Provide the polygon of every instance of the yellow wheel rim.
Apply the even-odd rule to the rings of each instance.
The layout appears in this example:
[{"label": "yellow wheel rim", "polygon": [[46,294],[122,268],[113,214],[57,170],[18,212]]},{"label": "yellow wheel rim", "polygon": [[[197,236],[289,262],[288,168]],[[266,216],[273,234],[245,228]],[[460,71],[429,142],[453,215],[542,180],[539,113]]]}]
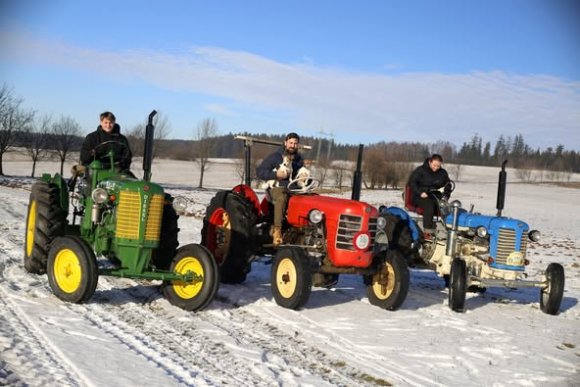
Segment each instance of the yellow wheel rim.
[{"label": "yellow wheel rim", "polygon": [[[172,285],[176,295],[183,299],[191,299],[197,296],[201,291],[203,284],[203,280],[195,283],[189,283],[181,281],[174,281]],[[174,271],[180,274],[185,274],[189,272],[193,272],[198,276],[204,277],[204,271],[201,263],[196,257],[183,257],[177,264]]]},{"label": "yellow wheel rim", "polygon": [[296,282],[297,278],[297,273],[296,268],[292,260],[288,258],[283,258],[278,266],[276,273],[276,282],[278,290],[282,297],[289,298],[295,293],[297,284]]},{"label": "yellow wheel rim", "polygon": [[54,265],[54,278],[59,288],[66,293],[73,293],[79,288],[82,278],[82,269],[77,254],[73,251],[69,249],[63,249],[58,252],[55,258]]},{"label": "yellow wheel rim", "polygon": [[36,202],[34,199],[30,204],[28,215],[28,219],[26,231],[26,254],[28,257],[32,254],[34,243],[35,230],[36,218]]},{"label": "yellow wheel rim", "polygon": [[376,297],[381,300],[385,300],[389,298],[393,291],[395,286],[395,273],[391,264],[385,263],[382,270],[378,273],[373,276],[373,283],[372,285],[373,291]]}]

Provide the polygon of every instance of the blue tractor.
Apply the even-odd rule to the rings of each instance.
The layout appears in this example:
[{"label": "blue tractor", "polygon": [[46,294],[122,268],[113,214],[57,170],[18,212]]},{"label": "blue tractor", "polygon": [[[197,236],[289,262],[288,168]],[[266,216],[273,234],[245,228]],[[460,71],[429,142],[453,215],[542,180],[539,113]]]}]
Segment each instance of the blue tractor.
[{"label": "blue tractor", "polygon": [[439,198],[439,213],[437,217],[437,233],[429,240],[425,240],[419,225],[420,214],[410,201],[408,188],[404,194],[405,206],[409,212],[397,207],[380,207],[379,212],[391,226],[386,228],[386,236],[389,244],[406,252],[410,259],[416,259],[434,269],[438,275],[444,279],[449,288],[449,305],[452,310],[459,312],[464,311],[467,290],[483,292],[487,287],[535,287],[540,289],[540,307],[543,312],[553,315],[558,314],[563,295],[565,278],[563,265],[551,262],[540,280],[528,280],[524,269],[529,263],[526,254],[528,244],[540,241],[540,231],[532,230],[526,222],[500,215],[504,207],[507,176],[505,169],[507,160],[503,162],[499,177],[497,203],[498,215],[483,215],[463,208],[458,200],[449,202]]}]

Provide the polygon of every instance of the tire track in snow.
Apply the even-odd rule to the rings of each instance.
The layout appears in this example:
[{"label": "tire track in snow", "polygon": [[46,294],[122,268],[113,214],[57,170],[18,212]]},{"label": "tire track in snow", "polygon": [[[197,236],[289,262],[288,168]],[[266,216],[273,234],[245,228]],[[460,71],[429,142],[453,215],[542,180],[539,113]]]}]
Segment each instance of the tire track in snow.
[{"label": "tire track in snow", "polygon": [[[176,351],[184,358],[191,357],[192,353],[196,355],[191,361],[195,364],[203,360],[203,368],[207,375],[208,367],[223,379],[218,384],[233,380],[244,385],[267,386],[280,383],[285,374],[294,375],[312,376],[333,385],[364,385],[361,371],[351,367],[341,365],[340,359],[333,358],[319,349],[297,338],[295,333],[289,334],[251,314],[232,305],[220,305],[220,309],[203,311],[195,314],[182,312],[186,318],[174,319],[167,319],[168,309],[176,307],[151,300],[159,296],[156,290],[139,286],[125,290],[136,300],[141,300],[142,304],[131,308],[130,314],[123,306],[123,323],[129,324],[144,332],[149,338],[162,336],[170,342],[159,342],[155,350],[167,356],[167,351],[163,346],[169,347],[169,351]],[[230,352],[227,341],[233,341],[235,348],[244,347],[247,354],[235,354]],[[203,333],[203,329],[199,329],[200,325],[209,325],[214,332],[211,336]],[[247,357],[256,357],[256,363],[248,362]],[[183,353],[184,342],[186,347],[194,348]],[[227,370],[215,366],[228,364]],[[292,342],[291,352],[285,343]],[[154,320],[157,322],[152,326],[149,322]],[[260,369],[260,362],[265,369]],[[115,314],[108,311],[107,315]],[[167,336],[170,331],[172,336]]]},{"label": "tire track in snow", "polygon": [[[343,362],[343,358],[329,354],[328,352],[309,343],[304,340],[301,333],[295,330],[286,331],[264,320],[251,312],[230,304],[230,309],[224,309],[217,313],[207,313],[200,317],[207,320],[213,324],[221,326],[230,333],[230,336],[239,338],[241,345],[252,345],[260,347],[267,356],[274,355],[283,361],[286,365],[303,369],[307,372],[318,376],[323,380],[333,385],[374,385],[388,382],[371,376],[357,368]],[[376,384],[365,382],[365,378],[375,380]],[[339,349],[337,353],[341,353],[342,349]]]},{"label": "tire track in snow", "polygon": [[[0,317],[0,351],[2,359],[0,365],[5,371],[5,376],[0,372],[0,385],[67,385],[74,386],[79,385],[79,381],[86,380],[83,375],[73,371],[75,367],[67,367],[68,362],[61,352],[51,344],[50,340],[37,328],[35,323],[27,316],[11,298],[10,294],[0,285],[0,307],[4,311]],[[28,369],[27,373],[20,372],[16,374],[12,370]]]},{"label": "tire track in snow", "polygon": [[[93,300],[99,303],[83,305],[88,310],[84,317],[121,342],[134,352],[146,357],[151,362],[164,369],[181,384],[194,385],[201,383],[211,385],[221,385],[233,382],[242,385],[267,386],[278,383],[275,379],[264,379],[263,375],[255,376],[253,365],[235,357],[223,344],[219,338],[210,336],[206,331],[221,330],[221,327],[208,326],[198,318],[199,314],[183,311],[169,304],[163,305],[166,301],[160,298],[159,291],[153,286],[146,287],[133,283],[131,288],[120,290],[115,288],[115,279],[99,278],[99,289],[114,292],[114,300],[105,295],[96,294]],[[122,303],[122,307],[113,303]]]}]

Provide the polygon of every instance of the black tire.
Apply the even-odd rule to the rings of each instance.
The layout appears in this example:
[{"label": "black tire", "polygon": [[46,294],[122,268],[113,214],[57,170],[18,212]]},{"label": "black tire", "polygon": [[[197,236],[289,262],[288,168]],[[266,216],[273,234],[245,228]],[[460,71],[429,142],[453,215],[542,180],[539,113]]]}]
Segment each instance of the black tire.
[{"label": "black tire", "polygon": [[171,304],[188,311],[196,311],[201,310],[208,306],[214,298],[217,292],[219,285],[219,271],[216,263],[210,252],[203,246],[195,244],[187,244],[178,249],[170,267],[170,271],[184,274],[190,271],[203,278],[200,282],[192,283],[187,283],[179,281],[164,281],[163,286],[163,293],[165,297]]},{"label": "black tire", "polygon": [[385,232],[389,241],[389,249],[398,251],[402,253],[404,258],[410,263],[414,261],[419,256],[418,251],[418,247],[413,242],[412,233],[407,221],[393,214],[387,214],[386,216],[387,224],[386,222]]},{"label": "black tire", "polygon": [[297,310],[304,306],[308,300],[312,289],[312,274],[309,260],[305,253],[301,249],[295,248],[282,248],[277,253],[274,258],[271,271],[271,284],[273,296],[277,304],[285,308]]},{"label": "black tire", "polygon": [[47,270],[47,262],[48,254],[52,241],[56,238],[64,235],[67,213],[60,207],[60,192],[57,185],[48,183],[43,181],[38,181],[32,187],[27,214],[24,249],[24,267],[28,272],[38,274],[44,274]]},{"label": "black tire", "polygon": [[467,285],[466,287],[467,275],[467,270],[465,261],[459,258],[456,258],[452,261],[449,279],[449,307],[456,312],[463,312],[465,303]]},{"label": "black tire", "polygon": [[564,269],[560,263],[550,263],[547,268],[545,273],[548,286],[540,290],[540,307],[543,312],[552,315],[558,315],[563,296],[565,281]]},{"label": "black tire", "polygon": [[91,298],[95,291],[98,280],[98,269],[95,255],[91,247],[82,238],[75,236],[65,236],[56,238],[53,242],[48,255],[47,270],[49,284],[54,294],[62,300],[73,303],[81,303]]},{"label": "black tire", "polygon": [[252,235],[257,219],[252,203],[244,197],[230,191],[221,191],[212,199],[204,217],[202,233],[202,243],[213,255],[220,269],[221,281],[228,284],[238,284],[244,282],[251,267],[251,259],[255,251],[255,245]]},{"label": "black tire", "polygon": [[170,266],[179,246],[178,236],[179,232],[178,221],[179,217],[172,205],[173,199],[170,194],[165,194],[165,204],[163,210],[159,246],[152,254],[151,265],[162,270],[169,270]]},{"label": "black tire", "polygon": [[383,309],[394,311],[398,309],[404,302],[408,293],[410,278],[408,267],[401,253],[395,250],[387,250],[384,262],[380,267],[378,272],[371,276],[367,277],[367,295],[370,303]]}]

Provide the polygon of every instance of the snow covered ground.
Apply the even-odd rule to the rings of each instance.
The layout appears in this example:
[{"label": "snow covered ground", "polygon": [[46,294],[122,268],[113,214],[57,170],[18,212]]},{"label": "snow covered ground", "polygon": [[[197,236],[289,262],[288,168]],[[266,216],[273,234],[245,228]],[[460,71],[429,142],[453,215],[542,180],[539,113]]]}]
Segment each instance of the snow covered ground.
[{"label": "snow covered ground", "polygon": [[[316,288],[303,311],[285,310],[274,303],[269,284],[270,266],[264,261],[255,262],[246,283],[237,286],[221,285],[216,300],[205,310],[194,314],[171,306],[159,292],[158,283],[101,276],[95,295],[86,305],[65,304],[51,294],[46,276],[29,275],[22,267],[23,240],[29,191],[33,180],[21,177],[30,174],[30,163],[11,159],[4,163],[4,172],[16,177],[0,179],[0,385],[118,386],[208,386],[389,385],[412,386],[580,386],[580,190],[552,185],[518,183],[514,173],[509,173],[505,215],[522,219],[543,232],[543,240],[529,249],[530,266],[527,271],[531,278],[539,277],[550,262],[560,262],[566,270],[566,286],[560,315],[548,316],[539,310],[539,290],[527,288],[517,289],[491,288],[484,294],[468,294],[465,314],[454,313],[447,307],[447,289],[432,271],[412,269],[409,296],[399,311],[387,312],[369,304],[360,276],[342,275],[336,288],[329,290]],[[180,244],[198,242],[206,205],[219,188],[228,188],[239,182],[233,163],[213,164],[205,179],[206,189],[197,190],[198,177],[195,164],[164,160],[153,167],[154,180],[165,183],[170,192],[190,198],[189,216],[180,218]],[[454,197],[482,212],[494,213],[498,169],[464,167]],[[375,205],[402,205],[400,191],[363,191],[361,199]],[[57,163],[41,162],[36,173],[57,171]]]}]

